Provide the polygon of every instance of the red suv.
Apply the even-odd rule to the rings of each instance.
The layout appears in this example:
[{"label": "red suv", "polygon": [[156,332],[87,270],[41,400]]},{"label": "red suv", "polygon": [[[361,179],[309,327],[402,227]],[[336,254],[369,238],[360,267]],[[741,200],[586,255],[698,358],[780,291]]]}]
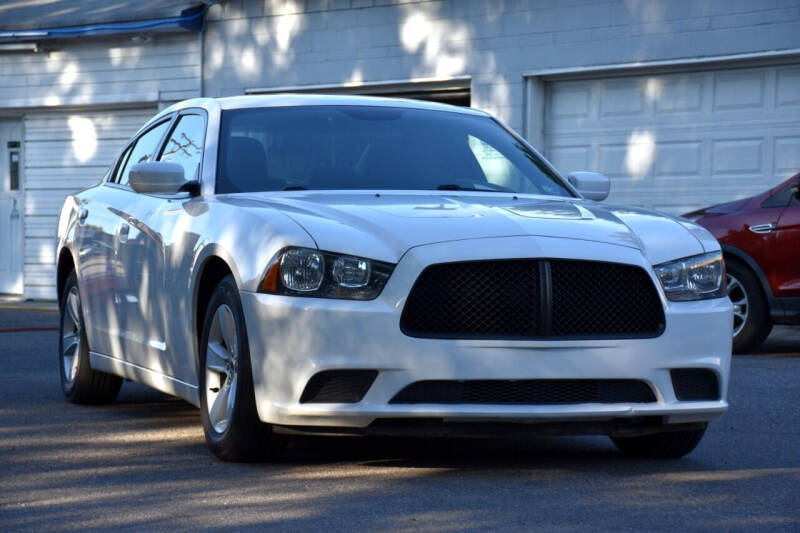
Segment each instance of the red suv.
[{"label": "red suv", "polygon": [[734,306],[733,350],[740,353],[751,351],[760,345],[771,331],[773,324],[800,324],[800,192],[798,188],[800,173],[766,192],[752,197],[710,207],[682,215],[707,228],[720,241],[725,257],[728,277],[727,282],[729,296]]}]

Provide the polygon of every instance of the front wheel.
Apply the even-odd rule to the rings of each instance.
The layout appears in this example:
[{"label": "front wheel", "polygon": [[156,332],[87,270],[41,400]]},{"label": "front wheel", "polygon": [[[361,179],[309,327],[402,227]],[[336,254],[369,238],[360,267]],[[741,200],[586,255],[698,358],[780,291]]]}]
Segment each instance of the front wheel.
[{"label": "front wheel", "polygon": [[702,428],[690,430],[668,431],[652,434],[633,437],[611,437],[612,441],[623,454],[630,457],[647,458],[679,458],[693,451],[703,437],[707,427],[705,424]]},{"label": "front wheel", "polygon": [[63,393],[70,402],[82,404],[101,404],[113,401],[118,394],[123,380],[119,377],[95,370],[90,367],[88,342],[83,319],[83,312],[80,295],[74,270],[66,280],[60,301],[59,368]]},{"label": "front wheel", "polygon": [[747,353],[755,349],[764,342],[772,328],[772,323],[767,302],[756,277],[747,267],[735,260],[728,258],[726,262],[727,274],[727,291],[734,308],[733,353]]},{"label": "front wheel", "polygon": [[272,457],[280,453],[281,447],[270,426],[261,422],[256,409],[249,350],[242,308],[235,282],[231,276],[226,276],[217,286],[211,296],[206,313],[200,342],[199,367],[199,383],[202,421],[207,444],[213,453],[222,460],[236,462],[259,460]]}]

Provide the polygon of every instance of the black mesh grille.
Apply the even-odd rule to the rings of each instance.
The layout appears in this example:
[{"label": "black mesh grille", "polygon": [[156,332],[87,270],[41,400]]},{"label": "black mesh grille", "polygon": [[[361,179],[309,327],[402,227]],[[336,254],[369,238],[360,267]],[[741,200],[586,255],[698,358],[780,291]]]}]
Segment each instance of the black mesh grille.
[{"label": "black mesh grille", "polygon": [[565,338],[630,338],[659,336],[664,328],[664,313],[656,288],[645,271],[638,266],[592,261],[522,259],[445,263],[430,266],[423,271],[411,291],[401,317],[401,330],[408,335],[416,337],[523,339]]},{"label": "black mesh grille", "polygon": [[647,336],[662,332],[664,318],[663,309],[652,280],[643,269],[634,266],[612,263],[577,261],[550,261],[552,277],[552,336]]},{"label": "black mesh grille", "polygon": [[719,384],[716,374],[712,371],[707,369],[691,368],[683,369],[672,369],[670,373],[675,393],[677,399],[683,401],[718,400],[720,397]]},{"label": "black mesh grille", "polygon": [[608,380],[586,379],[547,379],[545,380],[468,380],[460,381],[436,380],[415,382],[407,386],[394,396],[390,403],[397,404],[417,404],[421,403],[444,404],[526,404],[530,405],[545,404],[614,403],[647,403],[657,401],[651,389],[644,381],[621,379]]},{"label": "black mesh grille", "polygon": [[378,370],[329,370],[317,373],[308,382],[300,398],[300,403],[356,403],[360,401],[369,389],[378,374]]}]

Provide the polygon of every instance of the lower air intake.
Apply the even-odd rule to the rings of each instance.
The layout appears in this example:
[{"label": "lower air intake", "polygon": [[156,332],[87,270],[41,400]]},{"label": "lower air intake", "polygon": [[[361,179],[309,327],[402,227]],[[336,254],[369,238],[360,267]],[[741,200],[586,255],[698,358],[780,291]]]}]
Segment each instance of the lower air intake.
[{"label": "lower air intake", "polygon": [[672,369],[670,372],[674,390],[677,399],[681,401],[700,401],[709,400],[714,401],[720,399],[719,383],[716,374],[712,371],[708,369],[692,368],[685,368],[683,369]]},{"label": "lower air intake", "polygon": [[356,403],[362,400],[364,396],[378,375],[378,370],[327,370],[315,374],[308,382],[300,398],[300,403]]},{"label": "lower air intake", "polygon": [[594,379],[536,379],[532,380],[441,380],[419,381],[408,385],[393,397],[390,404],[508,404],[545,405],[592,403],[649,403],[657,401],[653,392],[645,382],[639,380],[621,379],[602,380]]}]

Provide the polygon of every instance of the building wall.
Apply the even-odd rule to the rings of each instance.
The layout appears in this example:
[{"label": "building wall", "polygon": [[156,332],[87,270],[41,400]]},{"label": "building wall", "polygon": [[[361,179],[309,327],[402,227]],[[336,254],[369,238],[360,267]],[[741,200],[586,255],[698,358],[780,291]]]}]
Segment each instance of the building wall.
[{"label": "building wall", "polygon": [[128,38],[123,41],[95,41],[63,44],[48,53],[0,55],[0,115],[19,118],[23,126],[24,252],[24,297],[55,299],[55,238],[58,212],[65,197],[100,180],[123,145],[158,108],[174,101],[200,96],[200,68],[201,48],[198,34],[182,36],[155,36],[151,42],[136,44]]},{"label": "building wall", "polygon": [[800,46],[800,6],[796,0],[741,0],[719,1],[683,0],[452,0],[426,1],[378,0],[234,0],[212,7],[207,16],[204,63],[204,83],[207,96],[239,95],[249,88],[463,76],[471,76],[473,106],[492,112],[520,131],[523,126],[524,74],[531,70],[724,55],[795,48]]}]

